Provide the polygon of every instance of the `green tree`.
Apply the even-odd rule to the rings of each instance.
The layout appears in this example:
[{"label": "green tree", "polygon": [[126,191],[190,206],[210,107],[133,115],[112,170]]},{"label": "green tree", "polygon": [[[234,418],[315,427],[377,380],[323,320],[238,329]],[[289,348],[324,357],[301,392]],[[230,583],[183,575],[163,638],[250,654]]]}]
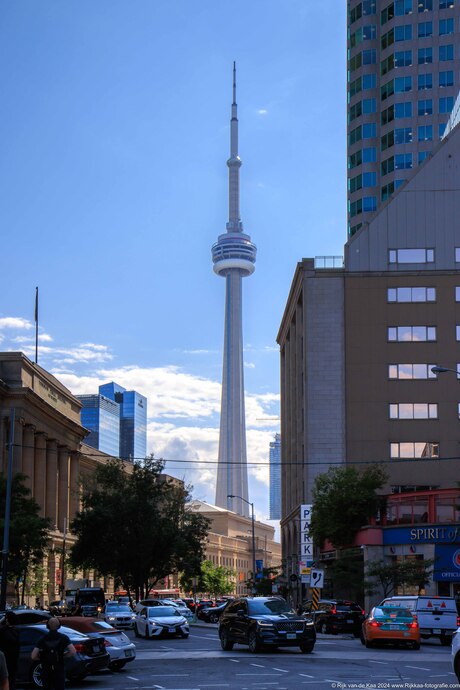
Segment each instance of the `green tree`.
[{"label": "green tree", "polygon": [[251,578],[248,580],[246,582],[248,589],[255,588],[256,592],[256,596],[272,596],[272,588],[274,579],[280,574],[280,568],[272,567],[270,568],[263,568],[261,578],[256,578],[255,581]]},{"label": "green tree", "polygon": [[378,465],[372,465],[360,472],[354,466],[332,467],[326,472],[316,477],[312,493],[312,501],[313,505],[310,529],[310,533],[317,547],[321,546],[325,540],[329,540],[335,548],[342,548],[352,544],[354,537],[361,527],[368,524],[369,518],[375,515],[381,504],[382,498],[377,494],[377,490],[382,488],[387,478],[385,471]]},{"label": "green tree", "polygon": [[[42,563],[49,540],[50,520],[40,516],[40,507],[25,484],[26,476],[17,472],[12,478],[9,544],[8,573],[8,580],[15,584],[18,602],[24,603],[24,594],[26,590],[29,571]],[[0,530],[3,538],[6,498],[6,479],[5,475],[0,475]]]},{"label": "green tree", "polygon": [[235,586],[234,582],[235,572],[229,568],[215,565],[210,560],[204,560],[201,565],[201,575],[200,577],[201,591],[208,593],[212,596],[224,595],[233,593]]},{"label": "green tree", "polygon": [[366,567],[365,578],[365,588],[367,593],[371,595],[379,592],[383,592],[383,597],[389,597],[399,587],[416,587],[420,589],[429,583],[434,563],[433,559],[413,559],[412,558],[399,561],[386,561],[382,560],[369,562]]},{"label": "green tree", "polygon": [[150,457],[141,464],[135,464],[129,473],[123,461],[114,458],[104,465],[99,465],[83,487],[82,508],[72,523],[71,529],[78,538],[70,553],[70,561],[73,566],[96,570],[103,576],[111,575],[118,579],[126,590],[134,593],[137,598],[147,595],[158,581],[175,572],[185,572],[190,575],[198,572],[203,559],[209,521],[202,515],[186,510],[191,491],[163,474],[164,462]]}]

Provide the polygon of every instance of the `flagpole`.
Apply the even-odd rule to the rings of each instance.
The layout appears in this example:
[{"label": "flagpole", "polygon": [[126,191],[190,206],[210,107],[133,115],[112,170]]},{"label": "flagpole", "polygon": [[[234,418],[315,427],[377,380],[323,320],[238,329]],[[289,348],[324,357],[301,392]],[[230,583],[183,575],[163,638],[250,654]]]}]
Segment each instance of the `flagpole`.
[{"label": "flagpole", "polygon": [[38,361],[38,286],[36,287],[35,308],[35,327],[36,331],[35,338],[35,362],[37,365]]}]

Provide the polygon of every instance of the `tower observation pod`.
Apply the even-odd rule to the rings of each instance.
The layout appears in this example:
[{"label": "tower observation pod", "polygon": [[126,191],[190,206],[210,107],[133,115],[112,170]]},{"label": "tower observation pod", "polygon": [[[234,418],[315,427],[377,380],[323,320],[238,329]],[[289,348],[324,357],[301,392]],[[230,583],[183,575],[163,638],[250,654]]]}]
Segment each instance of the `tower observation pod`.
[{"label": "tower observation pod", "polygon": [[233,100],[231,109],[230,154],[227,164],[229,171],[229,219],[226,225],[226,232],[218,237],[217,241],[212,247],[213,268],[215,273],[225,278],[226,286],[223,367],[219,448],[215,505],[230,510],[249,518],[245,414],[243,360],[242,309],[242,278],[250,275],[255,271],[256,248],[248,235],[244,233],[240,215],[239,173],[242,163],[238,153],[238,127],[236,93],[236,67],[234,62],[233,71]]}]

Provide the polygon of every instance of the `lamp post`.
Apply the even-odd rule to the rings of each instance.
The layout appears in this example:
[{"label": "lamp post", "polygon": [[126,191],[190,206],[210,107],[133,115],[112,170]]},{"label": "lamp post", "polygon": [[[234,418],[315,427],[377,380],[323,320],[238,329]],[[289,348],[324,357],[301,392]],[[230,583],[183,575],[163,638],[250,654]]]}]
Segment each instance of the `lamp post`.
[{"label": "lamp post", "polygon": [[455,369],[453,369],[441,366],[435,366],[431,368],[432,373],[437,374],[448,372],[452,372],[459,376],[460,372]]},{"label": "lamp post", "polygon": [[237,495],[227,495],[227,498],[237,498],[248,504],[251,508],[252,532],[252,550],[253,572],[253,593],[255,593],[256,567],[256,560],[255,537],[255,533],[254,510],[254,503],[249,501],[242,497]]}]

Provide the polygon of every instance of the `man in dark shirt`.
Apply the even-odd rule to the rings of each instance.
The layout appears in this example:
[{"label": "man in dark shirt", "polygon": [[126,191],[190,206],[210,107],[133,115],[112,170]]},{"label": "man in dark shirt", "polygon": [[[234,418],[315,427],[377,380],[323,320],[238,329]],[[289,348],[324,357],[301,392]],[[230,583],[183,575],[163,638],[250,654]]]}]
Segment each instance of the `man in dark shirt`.
[{"label": "man in dark shirt", "polygon": [[49,631],[44,637],[40,639],[37,645],[32,652],[32,660],[41,660],[43,673],[42,677],[44,690],[64,690],[65,684],[65,675],[64,656],[74,656],[76,651],[68,636],[58,632],[60,625],[60,621],[56,618],[50,618],[47,622],[47,626]]},{"label": "man in dark shirt", "polygon": [[17,622],[16,614],[12,611],[8,610],[5,614],[3,623],[0,627],[0,650],[5,656],[8,672],[10,690],[15,690],[15,679],[20,648],[19,633],[15,626]]}]

